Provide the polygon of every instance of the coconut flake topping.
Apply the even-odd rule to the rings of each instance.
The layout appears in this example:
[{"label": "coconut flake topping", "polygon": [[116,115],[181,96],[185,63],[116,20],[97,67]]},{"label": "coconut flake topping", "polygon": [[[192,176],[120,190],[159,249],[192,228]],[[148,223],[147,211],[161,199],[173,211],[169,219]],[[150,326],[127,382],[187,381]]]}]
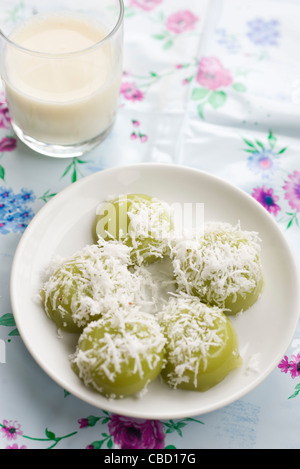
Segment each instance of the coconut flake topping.
[{"label": "coconut flake topping", "polygon": [[136,275],[128,270],[130,249],[126,246],[116,242],[107,242],[103,241],[97,245],[88,245],[69,258],[62,261],[57,271],[43,284],[42,289],[45,293],[45,305],[46,313],[50,315],[48,300],[50,301],[51,309],[60,311],[60,315],[68,314],[68,308],[72,313],[72,320],[80,327],[84,326],[91,320],[109,311],[113,311],[124,305],[141,300],[142,283],[142,277]]},{"label": "coconut flake topping", "polygon": [[170,299],[168,303],[159,315],[159,321],[167,338],[167,343],[166,348],[167,352],[166,357],[167,361],[173,365],[173,371],[168,374],[168,383],[175,388],[181,383],[189,381],[189,375],[192,374],[194,387],[197,387],[197,377],[200,370],[205,371],[209,360],[216,351],[222,349],[226,337],[227,319],[222,310],[217,307],[210,307],[200,302],[197,298],[181,294]]},{"label": "coconut flake topping", "polygon": [[[158,373],[162,365],[162,359],[165,341],[159,324],[153,315],[140,311],[139,307],[135,306],[125,309],[120,309],[113,314],[109,314],[96,321],[89,323],[80,336],[76,352],[70,361],[78,367],[80,377],[86,385],[91,385],[101,392],[100,380],[109,380],[112,384],[121,375],[130,376],[135,374],[142,380],[145,376],[145,364],[151,371],[160,366]],[[101,331],[99,338],[95,338],[94,333],[97,337],[97,331]],[[82,346],[88,341],[90,345],[89,347]],[[95,380],[95,374],[101,379]]]},{"label": "coconut flake topping", "polygon": [[260,259],[260,240],[257,233],[253,231],[242,231],[239,224],[234,227],[227,223],[207,223],[201,236],[195,235],[193,239],[181,239],[173,241],[172,252],[173,267],[179,290],[183,290],[189,294],[197,294],[201,299],[209,304],[215,304],[224,309],[226,299],[231,295],[234,303],[238,294],[244,297],[248,293],[252,292],[262,280],[262,267]]}]

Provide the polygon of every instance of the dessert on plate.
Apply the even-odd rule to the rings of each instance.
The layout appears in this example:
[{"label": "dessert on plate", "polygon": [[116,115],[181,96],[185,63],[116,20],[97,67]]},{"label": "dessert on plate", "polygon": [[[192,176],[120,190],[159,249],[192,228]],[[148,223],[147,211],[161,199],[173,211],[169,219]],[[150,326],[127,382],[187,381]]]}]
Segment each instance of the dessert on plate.
[{"label": "dessert on plate", "polygon": [[138,277],[128,269],[129,258],[129,249],[120,243],[108,242],[103,241],[102,244],[88,245],[67,259],[63,259],[59,265],[43,284],[40,292],[43,305],[47,315],[55,322],[58,328],[70,332],[80,332],[91,321],[99,318],[108,311],[137,300],[140,296],[141,290]]},{"label": "dessert on plate", "polygon": [[201,301],[210,305],[215,305],[226,310],[227,314],[235,314],[246,310],[256,302],[261,292],[263,284],[263,278],[262,265],[260,256],[261,248],[259,236],[256,232],[242,230],[239,225],[233,226],[228,223],[211,222],[205,224],[203,233],[196,233],[194,237],[187,239],[174,239],[172,250],[172,259],[175,276],[179,291],[184,291],[191,295],[196,295]]},{"label": "dessert on plate", "polygon": [[145,391],[150,383],[160,374],[164,361],[164,351],[165,339],[156,318],[151,314],[142,312],[138,307],[130,306],[125,309],[120,309],[111,314],[106,315],[97,321],[91,322],[80,335],[76,351],[71,360],[71,367],[82,380],[86,386],[91,386],[99,392],[109,398],[120,398]]},{"label": "dessert on plate", "polygon": [[169,206],[164,202],[153,197],[143,194],[127,194],[119,196],[99,205],[92,229],[93,236],[95,243],[100,238],[107,240],[111,239],[118,240],[131,248],[131,259],[133,263],[139,265],[147,263],[151,263],[164,257],[169,251],[168,241],[170,232],[172,228],[172,219]]},{"label": "dessert on plate", "polygon": [[220,382],[233,370],[241,365],[242,361],[238,349],[238,339],[232,323],[219,307],[205,305],[196,297],[181,295],[176,297],[171,298],[159,315],[159,322],[166,338],[165,352],[166,356],[166,364],[162,371],[162,376],[165,382],[174,389],[181,389],[201,391],[206,391]]}]

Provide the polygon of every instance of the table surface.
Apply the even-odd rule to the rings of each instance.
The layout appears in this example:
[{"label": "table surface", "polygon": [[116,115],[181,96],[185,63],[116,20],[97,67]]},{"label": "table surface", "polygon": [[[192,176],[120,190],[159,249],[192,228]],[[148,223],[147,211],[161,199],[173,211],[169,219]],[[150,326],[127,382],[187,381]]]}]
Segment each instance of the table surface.
[{"label": "table surface", "polygon": [[[290,245],[298,266],[300,261],[300,151],[299,128],[300,78],[299,42],[300,1],[250,0],[203,1],[195,0],[125,0],[125,34],[124,67],[118,116],[112,132],[105,142],[84,157],[71,159],[56,159],[38,155],[17,140],[11,127],[6,103],[0,105],[0,426],[0,449],[86,449],[130,448],[157,449],[166,448],[189,449],[216,448],[300,448],[300,326],[296,331],[286,355],[265,381],[241,399],[219,410],[192,418],[159,421],[139,420],[112,414],[94,407],[65,392],[40,369],[25,347],[14,322],[9,293],[10,273],[15,250],[28,223],[51,198],[65,187],[92,173],[117,166],[148,162],[182,165],[212,173],[237,186],[258,200],[278,223]],[[0,20],[13,22],[37,2],[30,0],[1,1]],[[8,214],[2,201],[14,199],[14,206]]]}]

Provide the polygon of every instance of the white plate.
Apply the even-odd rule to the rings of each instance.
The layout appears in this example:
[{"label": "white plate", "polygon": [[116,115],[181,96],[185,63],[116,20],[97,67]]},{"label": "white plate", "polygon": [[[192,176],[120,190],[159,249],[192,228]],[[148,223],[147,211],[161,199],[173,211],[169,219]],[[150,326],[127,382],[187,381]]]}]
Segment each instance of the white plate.
[{"label": "white plate", "polygon": [[[300,308],[298,271],[287,243],[277,224],[262,206],[241,190],[218,178],[200,171],[178,166],[150,164],[119,167],[93,174],[71,185],[58,194],[41,209],[29,225],[21,239],[14,258],[11,277],[11,298],[13,311],[17,326],[27,348],[44,371],[63,388],[84,401],[101,409],[128,416],[153,419],[182,418],[205,413],[218,409],[240,398],[260,384],[280,362],[291,342],[298,322]],[[121,400],[108,400],[90,389],[86,388],[70,369],[68,357],[74,350],[76,341],[73,335],[64,334],[63,339],[58,338],[55,326],[46,316],[36,299],[41,283],[41,275],[55,255],[66,256],[92,242],[91,229],[97,204],[111,195],[123,194],[131,192],[142,192],[165,200],[170,203],[176,202],[185,203],[196,202],[205,204],[205,220],[218,220],[236,224],[239,220],[243,229],[258,231],[262,240],[262,258],[265,280],[263,294],[257,303],[248,311],[233,319],[239,337],[240,349],[245,365],[227,376],[225,380],[205,393],[172,390],[158,380],[151,384],[148,393],[139,399],[132,397]]]}]

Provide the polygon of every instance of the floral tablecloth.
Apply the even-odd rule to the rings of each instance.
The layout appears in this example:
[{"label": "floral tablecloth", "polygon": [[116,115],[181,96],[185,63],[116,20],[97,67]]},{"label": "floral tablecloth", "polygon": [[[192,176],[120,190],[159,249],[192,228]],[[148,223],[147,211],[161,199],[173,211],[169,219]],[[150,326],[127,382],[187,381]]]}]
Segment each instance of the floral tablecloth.
[{"label": "floral tablecloth", "polygon": [[[118,117],[112,133],[104,143],[84,157],[69,159],[53,159],[38,155],[18,141],[11,128],[8,107],[2,98],[0,108],[0,448],[7,449],[130,449],[277,448],[300,448],[300,326],[281,362],[266,380],[243,398],[219,410],[192,418],[162,421],[138,420],[109,413],[93,407],[66,393],[41,370],[26,349],[15,325],[9,294],[10,271],[15,250],[22,235],[31,219],[61,189],[94,172],[119,165],[145,162],[178,164],[200,169],[216,175],[238,186],[259,201],[279,224],[292,248],[296,261],[300,264],[300,31],[300,1],[284,0],[125,0],[125,35],[124,68]],[[22,16],[26,8],[33,8],[39,3],[31,0],[1,0],[0,20],[13,22]]]}]

